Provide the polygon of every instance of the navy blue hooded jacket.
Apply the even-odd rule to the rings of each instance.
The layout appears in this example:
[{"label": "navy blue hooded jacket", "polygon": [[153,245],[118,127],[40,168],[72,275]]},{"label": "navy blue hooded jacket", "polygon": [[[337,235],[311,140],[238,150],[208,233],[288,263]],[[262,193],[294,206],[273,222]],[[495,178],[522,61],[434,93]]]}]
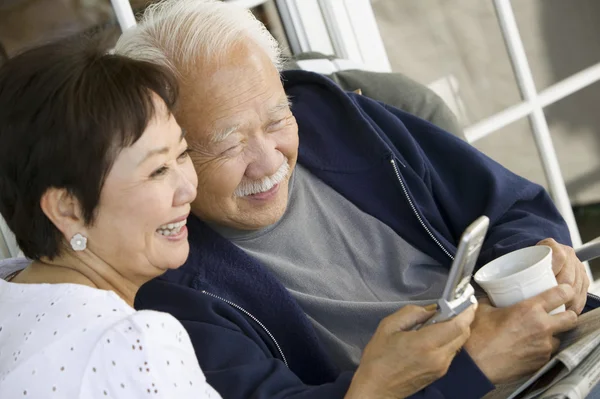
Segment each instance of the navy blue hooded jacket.
[{"label": "navy blue hooded jacket", "polygon": [[[344,92],[331,81],[319,75],[300,71],[288,71],[283,74],[284,86],[293,103],[292,109],[299,126],[300,145],[298,162],[365,212],[383,221],[413,246],[449,266],[461,233],[478,216],[487,215],[492,223],[478,263],[483,264],[501,255],[551,237],[564,244],[570,244],[568,229],[547,194],[541,187],[515,175],[459,139],[418,118],[365,97]],[[353,375],[352,371],[341,372],[335,368],[302,310],[286,290],[266,268],[193,216],[188,219],[190,255],[185,265],[143,286],[136,299],[136,308],[165,311],[177,317],[186,327],[207,380],[225,399],[302,398],[336,399],[344,397]],[[494,387],[463,350],[455,357],[447,375],[412,397],[417,398],[479,398]]]}]

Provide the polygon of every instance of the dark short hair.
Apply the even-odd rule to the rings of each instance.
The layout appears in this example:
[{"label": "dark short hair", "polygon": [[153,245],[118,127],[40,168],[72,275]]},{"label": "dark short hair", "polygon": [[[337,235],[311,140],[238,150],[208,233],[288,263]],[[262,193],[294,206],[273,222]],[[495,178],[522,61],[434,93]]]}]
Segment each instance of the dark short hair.
[{"label": "dark short hair", "polygon": [[31,259],[52,258],[61,253],[62,235],[41,210],[40,199],[49,188],[64,188],[79,201],[86,225],[93,223],[104,181],[121,149],[130,146],[140,138],[156,111],[153,100],[153,92],[165,102],[167,110],[171,112],[177,96],[176,80],[172,73],[157,65],[108,53],[101,40],[87,37],[75,37],[34,48],[12,58],[0,69],[0,212],[15,235],[19,246],[25,255]]}]

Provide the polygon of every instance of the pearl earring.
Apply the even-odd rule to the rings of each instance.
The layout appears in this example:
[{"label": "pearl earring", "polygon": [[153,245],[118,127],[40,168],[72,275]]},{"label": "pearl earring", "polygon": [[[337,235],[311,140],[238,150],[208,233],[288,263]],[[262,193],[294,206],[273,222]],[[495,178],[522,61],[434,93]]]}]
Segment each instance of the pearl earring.
[{"label": "pearl earring", "polygon": [[74,235],[70,241],[71,246],[74,251],[82,251],[86,249],[87,245],[87,238],[80,234],[78,233]]}]

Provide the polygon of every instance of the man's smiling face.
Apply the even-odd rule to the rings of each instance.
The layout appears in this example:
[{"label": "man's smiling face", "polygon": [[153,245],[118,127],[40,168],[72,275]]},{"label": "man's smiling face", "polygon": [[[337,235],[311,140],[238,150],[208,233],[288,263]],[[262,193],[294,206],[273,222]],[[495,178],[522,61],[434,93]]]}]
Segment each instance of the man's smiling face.
[{"label": "man's smiling face", "polygon": [[246,230],[260,229],[278,221],[284,215],[288,199],[288,182],[296,163],[298,151],[298,128],[280,79],[279,73],[265,53],[258,46],[241,44],[232,48],[226,57],[205,62],[190,82],[182,85],[179,109],[176,114],[178,121],[188,132],[187,136],[192,160],[198,176],[198,195],[192,205],[192,212],[201,219],[219,225]]}]

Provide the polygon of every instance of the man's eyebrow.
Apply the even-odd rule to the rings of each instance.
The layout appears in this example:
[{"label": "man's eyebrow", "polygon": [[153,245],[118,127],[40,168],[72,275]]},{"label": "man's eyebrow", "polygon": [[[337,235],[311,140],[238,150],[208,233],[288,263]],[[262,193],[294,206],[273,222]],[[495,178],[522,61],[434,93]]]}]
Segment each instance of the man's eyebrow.
[{"label": "man's eyebrow", "polygon": [[[163,148],[159,148],[151,150],[146,154],[144,158],[140,161],[138,165],[140,165],[146,161],[150,158],[157,155],[160,155],[168,153],[170,151],[170,147],[161,147]],[[180,142],[184,140],[185,134],[185,130],[181,128]]]},{"label": "man's eyebrow", "polygon": [[286,97],[286,98],[281,101],[275,106],[271,108],[267,113],[271,116],[280,112],[284,110],[290,109],[292,104],[290,99]]},{"label": "man's eyebrow", "polygon": [[241,126],[240,124],[236,124],[236,125],[231,126],[217,131],[211,134],[209,141],[211,144],[215,144],[220,142],[224,140],[230,135],[234,133],[239,130]]}]

